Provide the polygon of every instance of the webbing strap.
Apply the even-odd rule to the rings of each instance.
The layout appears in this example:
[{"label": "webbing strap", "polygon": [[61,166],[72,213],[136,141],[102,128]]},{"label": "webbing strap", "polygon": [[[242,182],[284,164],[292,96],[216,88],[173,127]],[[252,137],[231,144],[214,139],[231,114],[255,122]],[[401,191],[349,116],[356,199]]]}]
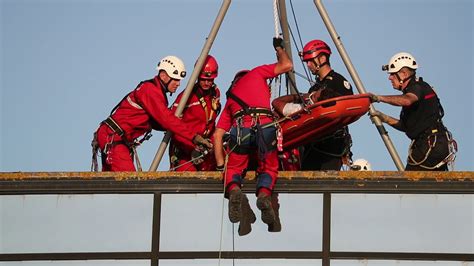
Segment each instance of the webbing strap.
[{"label": "webbing strap", "polygon": [[108,118],[103,121],[103,123],[104,123],[123,139],[125,140],[124,137],[125,137],[125,133],[124,131],[113,118],[109,116]]},{"label": "webbing strap", "polygon": [[245,115],[255,116],[262,115],[273,117],[273,113],[270,109],[264,108],[255,107],[251,107],[238,97],[229,90],[226,94],[227,97],[230,98],[239,104],[242,108],[242,110],[236,112],[233,116],[234,119]]},{"label": "webbing strap", "polygon": [[234,119],[241,117],[245,115],[256,116],[264,115],[267,116],[272,117],[274,116],[273,112],[269,109],[263,108],[249,108],[246,113],[244,110],[237,111],[233,116]]},{"label": "webbing strap", "polygon": [[247,104],[241,99],[231,92],[231,90],[228,90],[226,94],[227,97],[232,99],[236,102],[243,108],[243,112],[246,114],[249,114],[249,108],[250,108],[248,104]]}]

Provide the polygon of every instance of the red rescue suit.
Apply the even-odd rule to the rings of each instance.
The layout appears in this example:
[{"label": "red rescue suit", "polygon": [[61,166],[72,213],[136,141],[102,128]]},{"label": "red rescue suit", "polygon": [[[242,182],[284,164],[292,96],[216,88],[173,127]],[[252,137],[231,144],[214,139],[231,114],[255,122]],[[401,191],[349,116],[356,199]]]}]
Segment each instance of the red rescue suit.
[{"label": "red rescue suit", "polygon": [[[229,97],[217,125],[217,127],[230,132],[231,139],[227,152],[230,153],[228,158],[226,172],[223,173],[224,177],[225,186],[228,192],[235,185],[240,187],[245,176],[250,158],[261,148],[267,148],[265,154],[258,152],[257,181],[257,194],[262,187],[271,192],[277,180],[278,168],[278,156],[276,148],[276,128],[273,126],[261,130],[260,140],[255,131],[256,127],[273,122],[273,117],[261,114],[236,116],[239,112],[242,113],[243,107],[235,100]],[[270,102],[271,92],[267,84],[267,80],[276,76],[274,71],[276,64],[264,65],[254,68],[242,77],[230,90],[233,94],[251,108],[259,108],[263,110],[270,110]],[[235,149],[232,149],[236,142],[238,144]],[[239,137],[241,142],[238,145]],[[246,139],[245,136],[251,136]],[[262,144],[267,146],[262,147]]]},{"label": "red rescue suit", "polygon": [[97,139],[102,157],[102,171],[135,171],[131,147],[136,144],[136,139],[153,129],[162,131],[169,130],[182,138],[184,144],[191,148],[194,147],[192,140],[195,135],[189,128],[176,117],[168,107],[168,102],[165,87],[160,80],[158,76],[154,78],[140,83],[137,88],[128,94],[114,109],[110,117],[124,133],[122,137],[110,126],[103,121],[97,131]]},{"label": "red rescue suit", "polygon": [[[215,122],[221,108],[220,101],[220,92],[214,83],[208,90],[204,90],[196,83],[183,111],[181,120],[186,126],[190,130],[195,134],[199,134],[205,138],[211,138],[215,128]],[[205,155],[201,163],[197,164],[191,162],[192,158],[191,154],[195,148],[186,145],[187,140],[179,135],[173,135],[170,145],[169,153],[170,157],[170,164],[173,169],[177,171],[214,171],[216,167],[215,158],[212,153]],[[184,92],[178,95],[171,109],[174,114]]]}]

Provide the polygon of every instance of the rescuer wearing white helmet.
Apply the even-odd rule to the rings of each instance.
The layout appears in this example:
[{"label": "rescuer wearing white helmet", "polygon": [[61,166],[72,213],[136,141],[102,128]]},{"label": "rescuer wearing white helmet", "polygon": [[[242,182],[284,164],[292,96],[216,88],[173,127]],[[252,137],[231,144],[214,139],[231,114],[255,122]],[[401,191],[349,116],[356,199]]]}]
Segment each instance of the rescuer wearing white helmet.
[{"label": "rescuer wearing white helmet", "polygon": [[186,76],[186,72],[184,64],[182,60],[175,56],[167,56],[161,59],[156,68],[158,72],[159,78],[163,84],[165,89],[171,94],[175,92],[179,86],[182,79]]},{"label": "rescuer wearing white helmet", "polygon": [[[135,89],[126,95],[112,110],[109,117],[102,121],[94,134],[93,145],[93,157],[92,170],[97,170],[98,166],[96,158],[99,149],[101,153],[102,165],[102,171],[134,171],[141,168],[135,148],[151,136],[151,129],[163,131],[168,130],[181,137],[186,145],[193,147],[198,144],[212,148],[212,143],[190,130],[188,126],[175,116],[168,106],[167,92],[174,93],[180,85],[180,81],[186,76],[185,66],[182,60],[175,56],[167,56],[159,61],[156,69],[158,73],[154,78],[140,82]],[[134,160],[137,166],[134,165]]]},{"label": "rescuer wearing white helmet", "polygon": [[351,164],[350,169],[356,171],[372,171],[371,164],[366,160],[361,158],[356,160]]},{"label": "rescuer wearing white helmet", "polygon": [[381,121],[388,124],[396,129],[404,132],[412,141],[409,148],[409,153],[405,170],[418,171],[426,170],[439,171],[448,171],[448,166],[454,159],[457,148],[456,143],[447,128],[443,125],[442,118],[444,114],[444,110],[436,93],[431,86],[420,77],[416,77],[416,71],[419,66],[414,56],[406,52],[401,52],[396,54],[390,59],[388,64],[382,66],[382,70],[387,72],[393,88],[402,92],[402,95],[378,95],[370,94],[371,102],[381,102],[396,106],[401,106],[402,108],[399,119],[394,118],[379,111],[372,112],[371,115],[379,117]]}]

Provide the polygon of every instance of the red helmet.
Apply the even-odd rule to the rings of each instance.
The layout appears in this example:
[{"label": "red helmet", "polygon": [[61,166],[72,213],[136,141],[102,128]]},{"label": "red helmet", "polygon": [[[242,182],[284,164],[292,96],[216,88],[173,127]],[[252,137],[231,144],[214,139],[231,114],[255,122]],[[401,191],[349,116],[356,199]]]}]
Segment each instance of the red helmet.
[{"label": "red helmet", "polygon": [[204,65],[199,75],[199,78],[204,79],[215,79],[218,75],[218,64],[214,57],[210,55],[208,55],[204,63]]},{"label": "red helmet", "polygon": [[302,52],[298,52],[303,61],[307,61],[311,59],[315,58],[321,54],[322,53],[329,55],[331,54],[331,50],[329,46],[323,41],[319,40],[312,40],[305,45]]}]

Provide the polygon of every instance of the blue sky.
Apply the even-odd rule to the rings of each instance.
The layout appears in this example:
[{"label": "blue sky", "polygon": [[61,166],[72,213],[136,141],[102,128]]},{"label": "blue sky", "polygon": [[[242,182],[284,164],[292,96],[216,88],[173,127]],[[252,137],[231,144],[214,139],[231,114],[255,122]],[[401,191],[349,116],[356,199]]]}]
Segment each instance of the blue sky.
[{"label": "blue sky", "polygon": [[[221,4],[217,1],[86,0],[14,0],[1,0],[1,150],[0,171],[87,171],[90,166],[90,142],[93,132],[119,100],[140,82],[155,75],[155,66],[159,59],[172,53],[183,59],[189,72],[200,53]],[[407,51],[415,56],[420,66],[418,74],[434,87],[439,95],[446,112],[444,121],[458,142],[459,148],[456,170],[473,170],[473,81],[473,40],[473,2],[465,0],[445,1],[347,1],[329,1],[325,6],[366,89],[377,94],[394,94],[386,75],[379,69],[396,52]],[[225,91],[236,71],[275,61],[271,40],[274,30],[272,1],[257,1],[244,0],[232,2],[211,51],[220,64],[220,74],[215,82]],[[392,170],[396,169],[378,133],[366,116],[351,126],[354,159],[365,158],[371,162],[375,170]],[[326,40],[335,52],[332,58],[333,68],[351,80],[312,1],[293,1],[303,43],[316,38]],[[155,132],[153,138],[138,149],[145,169],[149,167],[163,134]],[[409,142],[406,135],[386,126],[403,162],[405,162]],[[400,109],[386,105],[376,104],[378,109],[397,117]],[[301,92],[307,91],[309,84],[301,78],[296,81]],[[168,158],[164,158],[159,170],[168,169]],[[289,21],[296,32],[288,2]],[[296,71],[303,73],[302,65],[296,61]],[[186,86],[186,78],[181,89]]]},{"label": "blue sky", "polygon": [[[93,132],[114,106],[141,81],[154,76],[156,63],[165,55],[177,55],[183,59],[190,74],[220,7],[221,1],[160,0],[0,0],[0,127],[0,171],[89,171],[91,155],[90,143]],[[444,121],[458,142],[459,150],[455,170],[470,171],[474,169],[473,115],[473,2],[468,0],[436,0],[364,1],[336,0],[325,2],[325,6],[366,89],[377,94],[396,94],[381,67],[397,52],[406,51],[414,54],[420,66],[418,74],[435,88],[445,109]],[[335,211],[334,225],[342,235],[335,235],[334,244],[343,249],[358,246],[357,239],[366,238],[365,248],[378,248],[380,234],[396,240],[382,249],[386,250],[411,250],[423,247],[428,251],[473,252],[472,215],[474,211],[472,196],[388,196],[382,200],[376,196],[360,195],[341,195],[333,200]],[[0,207],[3,225],[1,233],[12,232],[0,246],[0,252],[46,249],[73,251],[88,249],[88,243],[78,242],[74,247],[52,240],[46,245],[36,241],[55,231],[68,232],[68,226],[76,221],[68,210],[88,206],[87,210],[101,213],[104,220],[135,222],[144,228],[149,227],[150,197],[104,196],[15,197],[2,197]],[[233,0],[211,50],[221,66],[216,82],[222,90],[226,91],[234,74],[239,70],[275,61],[272,39],[274,32],[272,0]],[[292,196],[284,195],[282,211],[285,232],[269,236],[260,221],[250,237],[238,239],[237,246],[246,248],[259,247],[271,241],[275,250],[281,249],[298,237],[303,245],[321,237],[319,229],[312,236],[295,229],[305,226],[297,208],[299,201],[305,202],[306,195]],[[352,133],[354,158],[364,158],[370,161],[374,170],[397,170],[369,117],[365,116],[349,127]],[[333,49],[332,66],[354,85],[312,1],[293,0],[303,44],[312,39],[324,39]],[[168,241],[162,248],[171,250],[182,243],[174,243],[172,232],[186,228],[186,224],[177,223],[188,196],[170,196],[171,207],[164,207],[169,214],[163,222],[171,228],[164,235]],[[163,135],[154,131],[154,136],[138,149],[144,169],[149,167]],[[219,225],[221,201],[213,197],[201,196],[196,206],[208,206],[216,229]],[[409,143],[406,135],[386,126],[401,158],[404,163]],[[126,247],[140,250],[147,246],[149,232],[139,230],[129,243],[116,242],[115,249]],[[366,265],[460,265],[455,263],[392,262],[382,263],[372,262]],[[34,224],[17,224],[18,216],[27,219],[41,217],[41,230]],[[85,224],[74,225],[78,233],[98,226],[90,219],[84,219]],[[378,109],[396,117],[401,109],[377,103]],[[203,244],[215,250],[219,232],[215,229],[209,235],[213,242]],[[226,223],[224,248],[229,248],[231,227]],[[318,214],[321,207],[321,195],[313,195],[315,210]],[[310,86],[302,79],[297,79],[299,90],[305,92]],[[111,200],[123,202],[120,208],[106,209]],[[117,219],[122,213],[131,213],[127,218],[142,217],[136,221]],[[110,250],[109,242],[96,241],[100,250]],[[114,235],[105,226],[98,236],[110,237]],[[168,158],[165,157],[158,170],[168,170]],[[125,230],[128,224],[124,222],[110,229]],[[320,224],[320,217],[310,215],[306,219]],[[28,232],[36,237],[23,247]],[[304,73],[301,63],[295,61],[296,72]],[[287,0],[291,28],[296,31]],[[362,215],[357,203],[368,204]],[[361,229],[349,237],[352,225]],[[58,219],[48,218],[49,211],[59,215]],[[414,237],[410,243],[404,243],[404,237]],[[340,262],[333,265],[356,265],[346,262]],[[40,206],[44,206],[43,212],[34,212]],[[337,210],[352,210],[344,215]],[[319,242],[313,248],[321,248]]]}]

